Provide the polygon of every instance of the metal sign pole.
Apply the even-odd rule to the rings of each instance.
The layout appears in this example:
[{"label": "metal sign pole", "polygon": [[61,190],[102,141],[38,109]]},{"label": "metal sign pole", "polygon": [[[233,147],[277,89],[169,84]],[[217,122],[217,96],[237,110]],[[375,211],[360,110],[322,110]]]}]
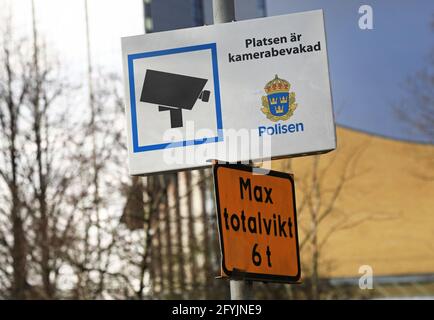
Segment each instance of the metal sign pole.
[{"label": "metal sign pole", "polygon": [[222,23],[231,22],[235,20],[235,11],[234,0],[213,0],[213,12],[214,24],[218,23]]},{"label": "metal sign pole", "polygon": [[252,299],[252,293],[253,282],[251,281],[239,280],[230,280],[230,290],[231,300],[248,300]]},{"label": "metal sign pole", "polygon": [[[235,20],[235,9],[234,0],[213,0],[213,12],[214,24],[218,23],[222,23],[231,22]],[[244,300],[249,298],[248,293],[249,289],[251,289],[251,282],[247,282],[243,280],[230,280],[230,290],[231,300]]]}]

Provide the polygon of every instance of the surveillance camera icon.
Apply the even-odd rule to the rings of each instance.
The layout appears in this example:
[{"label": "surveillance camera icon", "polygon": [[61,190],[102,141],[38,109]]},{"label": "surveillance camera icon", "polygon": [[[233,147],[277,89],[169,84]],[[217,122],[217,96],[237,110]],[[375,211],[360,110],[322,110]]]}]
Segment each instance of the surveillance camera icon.
[{"label": "surveillance camera icon", "polygon": [[210,95],[210,91],[203,89],[208,80],[206,79],[171,73],[147,69],[141,94],[140,101],[158,105],[159,112],[166,111],[170,111],[171,128],[183,127],[182,110],[192,110],[197,100],[208,102]]}]

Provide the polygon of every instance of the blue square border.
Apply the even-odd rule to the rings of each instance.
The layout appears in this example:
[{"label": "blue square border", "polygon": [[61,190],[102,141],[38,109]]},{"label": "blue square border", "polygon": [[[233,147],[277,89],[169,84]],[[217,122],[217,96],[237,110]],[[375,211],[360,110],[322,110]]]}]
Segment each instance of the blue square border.
[{"label": "blue square border", "polygon": [[[127,56],[128,60],[129,91],[130,95],[131,117],[132,131],[133,149],[133,153],[136,153],[161,149],[170,148],[183,147],[191,145],[197,145],[207,143],[214,143],[223,141],[223,130],[219,81],[216,43],[209,43],[207,44],[174,48],[170,49],[146,52],[131,54]],[[217,124],[217,136],[208,138],[188,140],[141,146],[139,145],[138,140],[137,118],[136,107],[134,68],[134,60],[158,56],[197,51],[201,50],[211,50],[212,63],[214,86],[214,90]]]}]

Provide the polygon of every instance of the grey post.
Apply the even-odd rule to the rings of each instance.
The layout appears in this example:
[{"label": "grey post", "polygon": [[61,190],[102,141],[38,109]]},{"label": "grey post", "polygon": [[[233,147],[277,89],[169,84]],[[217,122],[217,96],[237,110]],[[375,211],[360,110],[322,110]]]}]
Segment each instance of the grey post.
[{"label": "grey post", "polygon": [[253,285],[252,281],[240,280],[230,280],[230,290],[231,300],[247,300],[252,299],[253,295]]},{"label": "grey post", "polygon": [[[213,0],[213,14],[214,24],[218,23],[222,23],[231,22],[235,20],[235,9],[234,0]],[[250,281],[238,280],[230,280],[230,294],[232,300],[243,300],[251,298],[252,284]]]},{"label": "grey post", "polygon": [[213,0],[213,12],[214,24],[218,23],[222,23],[231,22],[235,20],[235,9],[234,0]]}]

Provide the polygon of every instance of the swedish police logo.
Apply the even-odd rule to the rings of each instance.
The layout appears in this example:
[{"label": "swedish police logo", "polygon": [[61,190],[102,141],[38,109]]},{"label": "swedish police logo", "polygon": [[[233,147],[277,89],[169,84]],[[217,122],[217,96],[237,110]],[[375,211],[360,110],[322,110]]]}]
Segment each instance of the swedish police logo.
[{"label": "swedish police logo", "polygon": [[278,78],[278,75],[275,75],[275,78],[267,83],[264,89],[267,95],[262,97],[262,106],[261,111],[266,115],[268,119],[275,122],[281,120],[283,121],[289,119],[293,114],[297,106],[295,102],[295,92],[289,92],[290,88],[290,83],[283,79]]}]

